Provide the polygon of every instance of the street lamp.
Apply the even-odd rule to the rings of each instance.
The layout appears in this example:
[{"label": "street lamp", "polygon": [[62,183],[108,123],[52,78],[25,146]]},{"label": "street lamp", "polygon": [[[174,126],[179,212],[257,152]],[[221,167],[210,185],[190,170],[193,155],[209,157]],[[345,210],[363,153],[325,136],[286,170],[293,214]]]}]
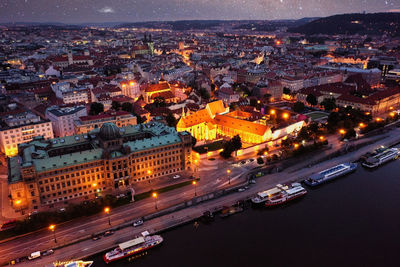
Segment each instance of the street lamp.
[{"label": "street lamp", "polygon": [[158,195],[155,191],[152,195],[153,199],[154,197],[155,207],[156,211],[158,209],[157,205],[157,201]]},{"label": "street lamp", "polygon": [[110,216],[110,208],[109,207],[105,207],[104,211],[107,215],[108,213],[108,221],[109,225],[111,225]]},{"label": "street lamp", "polygon": [[229,185],[231,182],[230,176],[231,170],[229,169],[227,170],[228,180]]},{"label": "street lamp", "polygon": [[339,132],[339,133],[343,135],[347,132],[343,129],[340,129]]},{"label": "street lamp", "polygon": [[289,114],[287,113],[285,113],[282,115],[284,119],[288,119],[289,118]]},{"label": "street lamp", "polygon": [[194,188],[195,194],[193,195],[197,196],[197,191],[196,186],[197,188],[197,183],[194,179],[194,181],[192,181],[193,186],[194,184]]},{"label": "street lamp", "polygon": [[54,238],[55,243],[57,243],[56,235],[55,230],[55,225],[53,224],[49,226],[49,230],[51,230],[53,232]]}]

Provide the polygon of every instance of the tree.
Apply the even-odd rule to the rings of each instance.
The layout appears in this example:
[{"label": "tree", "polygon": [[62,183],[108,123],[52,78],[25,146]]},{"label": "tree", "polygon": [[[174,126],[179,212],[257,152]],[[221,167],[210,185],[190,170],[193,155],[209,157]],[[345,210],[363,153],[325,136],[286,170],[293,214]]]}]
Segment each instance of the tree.
[{"label": "tree", "polygon": [[299,113],[304,111],[305,107],[304,103],[298,101],[294,103],[293,107],[293,111]]},{"label": "tree", "polygon": [[285,87],[283,89],[283,94],[285,94],[289,95],[291,92],[291,90],[289,88]]},{"label": "tree", "polygon": [[166,117],[166,121],[168,125],[168,126],[173,127],[175,127],[177,123],[177,121],[175,117],[172,113],[171,111]]},{"label": "tree", "polygon": [[264,164],[264,159],[263,161],[262,157],[258,157],[257,159],[257,163],[260,165]]},{"label": "tree", "polygon": [[223,151],[220,154],[221,156],[225,158],[229,158],[234,151],[239,150],[242,146],[241,139],[239,135],[235,135],[231,140],[225,142],[224,145]]},{"label": "tree", "polygon": [[166,98],[162,97],[158,96],[160,97],[155,97],[154,99],[154,103],[156,107],[164,107],[166,106],[165,99]]},{"label": "tree", "polygon": [[233,147],[234,151],[238,150],[242,148],[242,144],[241,139],[239,135],[235,135],[237,136],[234,136],[231,140]]},{"label": "tree", "polygon": [[116,111],[118,111],[119,110],[121,106],[119,102],[115,101],[112,101],[112,103],[111,108]]},{"label": "tree", "polygon": [[326,111],[330,111],[336,108],[336,100],[333,98],[325,98],[320,104],[323,106]]},{"label": "tree", "polygon": [[318,101],[317,103],[317,98],[312,94],[311,93],[307,95],[306,99],[307,103],[308,103],[312,106],[313,106],[317,105]]},{"label": "tree", "polygon": [[133,105],[129,102],[124,102],[121,107],[122,110],[128,112],[132,112],[133,110]]},{"label": "tree", "polygon": [[89,115],[98,115],[100,113],[104,112],[104,105],[102,103],[94,102],[93,102],[90,107]]},{"label": "tree", "polygon": [[201,88],[200,91],[200,95],[203,99],[208,100],[210,98],[210,94],[209,93],[205,88]]}]

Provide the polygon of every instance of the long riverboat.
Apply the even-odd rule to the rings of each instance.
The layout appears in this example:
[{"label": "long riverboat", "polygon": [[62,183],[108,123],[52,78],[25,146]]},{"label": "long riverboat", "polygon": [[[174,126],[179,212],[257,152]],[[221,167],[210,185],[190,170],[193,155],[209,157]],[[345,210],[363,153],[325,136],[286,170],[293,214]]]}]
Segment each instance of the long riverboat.
[{"label": "long riverboat", "polygon": [[399,149],[397,148],[389,148],[383,150],[372,156],[366,159],[362,164],[365,167],[370,168],[374,168],[379,166],[391,160],[397,159],[399,155]]},{"label": "long riverboat", "polygon": [[145,236],[141,236],[131,240],[125,242],[118,245],[118,247],[111,251],[105,254],[103,258],[107,264],[127,257],[132,256],[150,249],[159,245],[163,242],[163,238],[159,235],[147,235]]},{"label": "long riverboat", "polygon": [[267,200],[266,199],[265,206],[267,207],[276,206],[304,196],[307,192],[305,188],[304,188],[298,183],[294,183],[293,185],[287,186],[282,187],[281,193],[274,197]]},{"label": "long riverboat", "polygon": [[303,181],[306,185],[311,186],[316,186],[334,179],[355,171],[357,167],[357,163],[343,163],[320,172],[312,175],[310,177]]},{"label": "long riverboat", "polygon": [[264,204],[268,199],[273,198],[277,196],[281,193],[282,189],[281,191],[280,185],[270,189],[259,192],[258,192],[256,196],[251,199],[252,203],[257,205],[262,204]]}]

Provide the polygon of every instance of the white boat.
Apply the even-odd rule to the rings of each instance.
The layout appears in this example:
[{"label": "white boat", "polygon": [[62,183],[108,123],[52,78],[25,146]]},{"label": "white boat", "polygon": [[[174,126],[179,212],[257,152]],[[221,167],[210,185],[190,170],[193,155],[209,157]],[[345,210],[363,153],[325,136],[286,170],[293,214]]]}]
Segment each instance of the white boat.
[{"label": "white boat", "polygon": [[74,260],[73,260],[72,261],[58,262],[52,264],[51,267],[88,267],[92,266],[93,262],[93,261]]},{"label": "white boat", "polygon": [[382,151],[381,151],[375,155],[366,159],[365,162],[362,163],[363,166],[369,168],[374,168],[379,166],[386,162],[391,161],[389,160],[397,159],[399,155],[399,149],[397,148],[389,148]]},{"label": "white boat", "polygon": [[275,197],[266,200],[265,205],[267,207],[279,205],[298,198],[303,196],[308,193],[307,192],[300,184],[297,183],[293,184],[289,187],[287,186],[283,187],[281,193]]},{"label": "white boat", "polygon": [[119,260],[145,251],[159,245],[163,242],[163,238],[159,235],[144,235],[146,236],[141,236],[123,243],[119,244],[117,248],[105,254],[103,258],[107,264],[111,262]]},{"label": "white boat", "polygon": [[304,180],[304,183],[310,186],[316,186],[318,185],[334,179],[349,173],[355,171],[357,167],[357,163],[343,163],[315,174],[311,175],[308,179]]},{"label": "white boat", "polygon": [[282,189],[278,186],[264,191],[258,192],[256,196],[253,198],[251,200],[253,204],[260,204],[265,203],[268,199],[273,198],[277,196],[281,193]]}]

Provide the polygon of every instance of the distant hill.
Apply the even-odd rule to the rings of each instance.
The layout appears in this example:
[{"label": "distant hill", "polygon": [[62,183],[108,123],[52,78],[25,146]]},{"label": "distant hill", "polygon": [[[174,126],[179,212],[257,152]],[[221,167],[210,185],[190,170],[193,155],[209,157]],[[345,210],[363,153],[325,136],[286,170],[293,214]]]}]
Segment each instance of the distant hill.
[{"label": "distant hill", "polygon": [[222,26],[229,24],[234,24],[234,29],[246,29],[260,31],[273,31],[281,27],[293,27],[302,25],[318,18],[304,18],[297,20],[192,20],[170,21],[156,21],[142,22],[126,23],[114,26],[118,28],[131,27],[156,28],[162,28],[174,30],[191,30],[195,29],[199,30],[208,29],[215,27]]},{"label": "distant hill", "polygon": [[315,20],[300,26],[290,28],[289,31],[311,35],[314,34],[327,34],[331,35],[338,34],[362,34],[377,35],[388,34],[394,36],[400,36],[400,13],[374,13],[370,14],[348,14],[336,15]]}]

